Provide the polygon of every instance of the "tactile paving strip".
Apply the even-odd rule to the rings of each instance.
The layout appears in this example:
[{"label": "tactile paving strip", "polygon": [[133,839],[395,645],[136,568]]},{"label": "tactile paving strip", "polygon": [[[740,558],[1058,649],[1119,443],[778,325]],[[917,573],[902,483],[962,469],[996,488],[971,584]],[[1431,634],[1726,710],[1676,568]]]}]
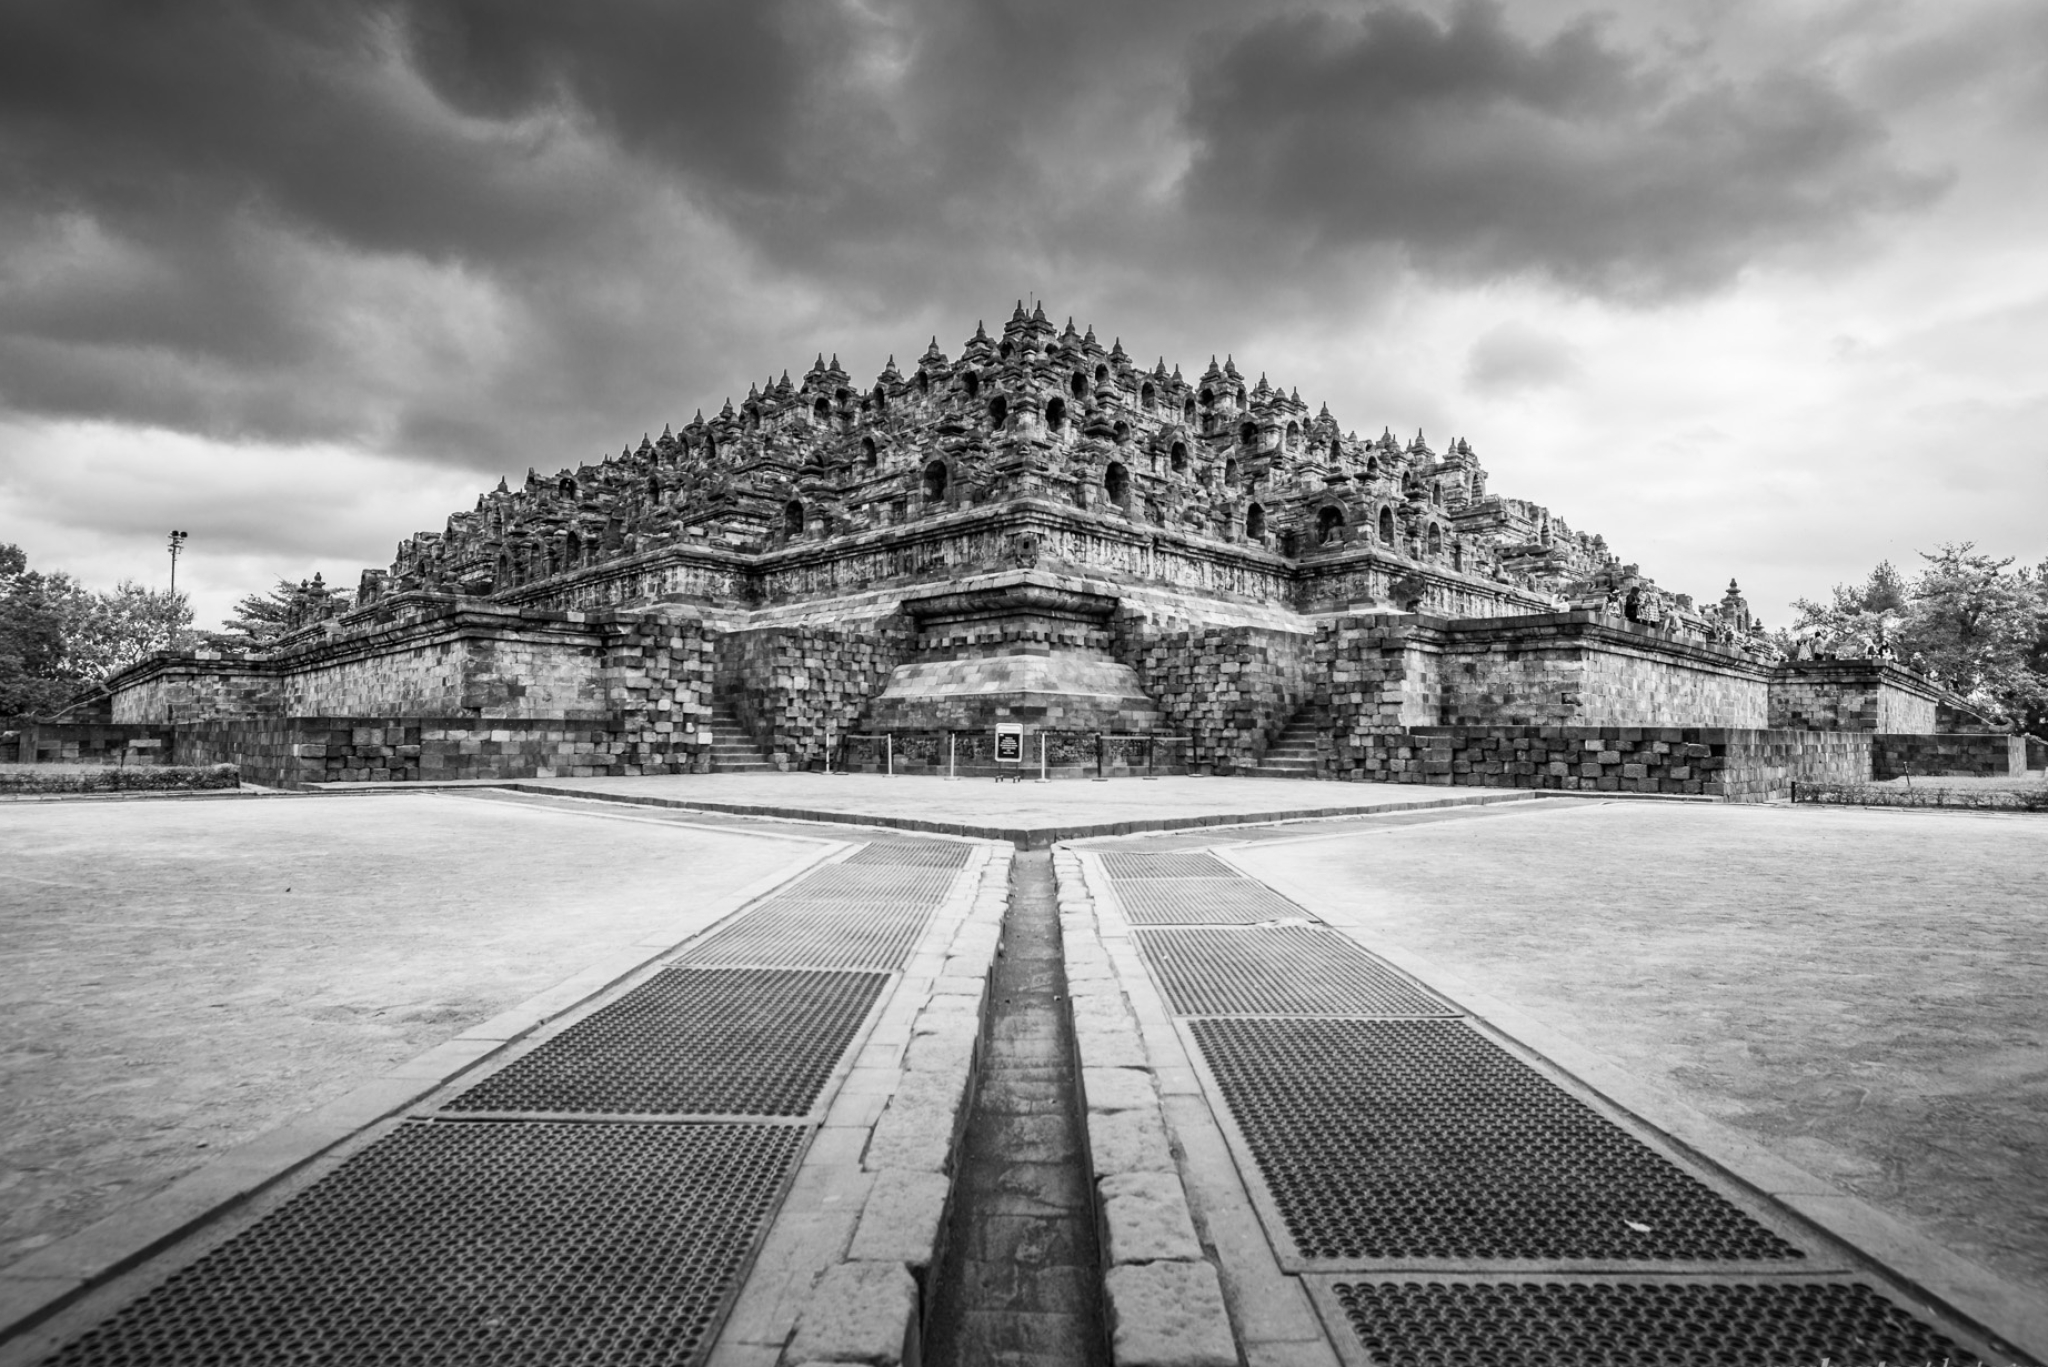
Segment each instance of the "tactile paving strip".
[{"label": "tactile paving strip", "polygon": [[965,867],[974,847],[943,841],[880,840],[871,843],[842,862],[848,865],[885,865],[959,869]]},{"label": "tactile paving strip", "polygon": [[806,1131],[791,1126],[441,1123],[404,1124],[283,1206],[46,1360],[58,1367],[213,1367],[302,1363],[422,1364],[701,1363],[800,1151]]},{"label": "tactile paving strip", "polygon": [[1151,879],[1115,879],[1113,885],[1127,919],[1132,925],[1251,924],[1287,919],[1313,919],[1308,912],[1252,879],[1235,876],[1228,878],[1174,877]]},{"label": "tactile paving strip", "polygon": [[1626,1131],[1461,1022],[1414,1021],[1199,1019],[1189,1025],[1301,1258],[1349,1262],[1428,1259],[1589,1260],[1611,1263],[1795,1259],[1800,1251]]},{"label": "tactile paving strip", "polygon": [[1174,878],[1197,877],[1215,878],[1240,876],[1232,867],[1210,854],[1199,852],[1168,852],[1156,853],[1111,852],[1101,855],[1105,871],[1113,878]]},{"label": "tactile paving strip", "polygon": [[697,965],[736,964],[779,967],[860,968],[894,971],[902,967],[932,914],[930,905],[881,900],[806,899],[786,895],[755,908],[684,949],[676,962]]},{"label": "tactile paving strip", "polygon": [[1283,926],[1245,929],[1147,929],[1133,934],[1178,1015],[1450,1016],[1458,1013],[1451,1007],[1341,935],[1317,927]]},{"label": "tactile paving strip", "polygon": [[944,898],[958,875],[954,869],[871,863],[858,866],[846,862],[821,866],[788,885],[771,900],[885,900],[933,907]]},{"label": "tactile paving strip", "polygon": [[1376,1367],[1637,1367],[1644,1363],[1676,1367],[1821,1367],[1822,1363],[1846,1367],[1964,1367],[1981,1361],[1863,1284],[1787,1281],[1728,1282],[1387,1282],[1338,1282],[1332,1289],[1341,1313]]},{"label": "tactile paving strip", "polygon": [[536,1112],[552,1114],[806,1116],[888,979],[881,973],[671,968],[543,1043],[454,1098],[442,1109],[452,1112]]}]

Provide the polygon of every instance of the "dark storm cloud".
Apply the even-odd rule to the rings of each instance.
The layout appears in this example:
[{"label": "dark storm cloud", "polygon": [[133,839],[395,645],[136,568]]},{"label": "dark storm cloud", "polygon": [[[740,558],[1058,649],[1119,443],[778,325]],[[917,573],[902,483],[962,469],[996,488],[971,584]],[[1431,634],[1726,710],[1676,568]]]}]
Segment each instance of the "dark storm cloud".
[{"label": "dark storm cloud", "polygon": [[1465,0],[1444,21],[1399,5],[1376,7],[1353,19],[1309,12],[1266,20],[1219,49],[1190,83],[1188,121],[1201,146],[1187,181],[1190,204],[1256,223],[1313,251],[1394,242],[1426,268],[1466,278],[1535,271],[1599,295],[1654,298],[1715,288],[1773,249],[1833,239],[1873,212],[1920,203],[1940,189],[1940,178],[1909,173],[1888,159],[1881,121],[1818,75],[1783,69],[1740,80],[1693,69],[1694,58],[1644,55],[1614,45],[1591,19],[1539,40],[1515,33],[1498,4]]},{"label": "dark storm cloud", "polygon": [[1368,276],[1344,255],[1362,246],[1456,275],[1535,270],[1604,293],[1704,289],[1781,244],[1819,239],[1926,188],[1890,166],[1874,119],[1815,76],[1721,80],[1623,49],[1586,24],[1534,39],[1511,32],[1496,9],[1467,5],[1445,23],[1394,5],[1339,19],[1307,10],[1278,20],[1224,1],[697,0],[651,6],[638,0],[240,0],[16,0],[0,47],[0,406],[35,415],[104,417],[220,436],[336,440],[501,470],[590,457],[817,348],[900,350],[936,327],[949,347],[974,317],[1034,288],[1059,312],[1101,306],[1096,322],[1174,332],[1260,312],[1266,324],[1358,306]]}]

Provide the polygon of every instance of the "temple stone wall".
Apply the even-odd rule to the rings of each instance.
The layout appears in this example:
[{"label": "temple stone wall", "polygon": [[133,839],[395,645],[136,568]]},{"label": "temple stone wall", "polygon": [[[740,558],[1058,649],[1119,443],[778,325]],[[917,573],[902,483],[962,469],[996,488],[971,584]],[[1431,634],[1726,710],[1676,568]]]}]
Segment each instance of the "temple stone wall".
[{"label": "temple stone wall", "polygon": [[716,637],[718,695],[730,699],[742,726],[778,767],[805,769],[825,764],[828,729],[835,741],[860,728],[871,700],[883,691],[891,672],[911,648],[910,627],[901,618],[837,628],[809,625],[730,631]]},{"label": "temple stone wall", "polygon": [[1940,693],[1918,675],[1886,661],[1791,661],[1772,670],[1769,693],[1769,726],[1776,728],[1930,734],[1936,732]]},{"label": "temple stone wall", "polygon": [[1433,643],[1415,641],[1412,620],[1403,616],[1371,615],[1325,620],[1319,627],[1314,650],[1317,704],[1326,754],[1330,737],[1438,723],[1442,694],[1441,653]]},{"label": "temple stone wall", "polygon": [[1874,737],[1863,732],[1801,732],[1738,728],[1516,727],[1420,727],[1408,732],[1355,733],[1337,738],[1331,757],[1333,777],[1368,781],[1439,785],[1692,795],[1751,802],[1789,797],[1791,782],[1855,783],[1870,778]]},{"label": "temple stone wall", "polygon": [[1767,684],[1761,670],[1731,655],[1667,640],[1651,631],[1583,612],[1511,619],[1451,622],[1419,616],[1376,614],[1322,619],[1315,647],[1316,700],[1326,727],[1335,734],[1418,726],[1641,726],[1679,717],[1715,725],[1757,728],[1765,721]]},{"label": "temple stone wall", "polygon": [[[1584,653],[1577,720],[1581,725],[1642,726],[1678,717],[1712,726],[1764,729],[1767,718],[1767,685],[1752,671],[1737,672],[1637,654],[1607,650]],[[1468,718],[1462,686],[1458,694],[1458,722]]]},{"label": "temple stone wall", "polygon": [[2024,774],[2028,767],[2027,738],[2019,734],[1878,734],[1874,736],[1873,778],[1886,779],[1907,776],[1995,776]]},{"label": "temple stone wall", "polygon": [[31,722],[0,734],[0,763],[51,763],[113,766],[169,764],[174,728],[153,723],[61,722]]},{"label": "temple stone wall", "polygon": [[284,712],[306,717],[388,715],[421,717],[470,715],[491,718],[602,718],[607,704],[602,678],[604,655],[601,638],[596,632],[526,635],[515,632],[494,632],[430,641],[285,673],[283,681]]},{"label": "temple stone wall", "polygon": [[1645,726],[1681,719],[1695,725],[1762,729],[1767,719],[1767,682],[1763,670],[1732,652],[1671,640],[1648,628],[1582,611],[1483,623],[1418,620],[1413,637],[1420,647],[1440,650],[1441,699],[1435,723],[1459,726]]},{"label": "temple stone wall", "polygon": [[620,739],[603,724],[539,719],[301,718],[212,719],[178,727],[175,756],[180,764],[235,763],[246,782],[286,788],[324,782],[389,782],[605,775],[625,772]]},{"label": "temple stone wall", "polygon": [[285,692],[279,674],[267,667],[201,656],[157,657],[110,690],[109,720],[123,724],[177,724],[209,718],[282,715]]},{"label": "temple stone wall", "polygon": [[696,617],[651,612],[614,618],[606,627],[602,683],[608,730],[607,753],[613,757],[608,772],[633,775],[708,771],[712,738],[705,724],[712,709],[718,655],[713,633]]},{"label": "temple stone wall", "polygon": [[1198,771],[1226,774],[1256,764],[1298,710],[1313,700],[1314,635],[1243,625],[1217,625],[1160,631],[1143,620],[1119,619],[1117,653],[1133,670],[1159,709],[1161,730],[1188,738],[1188,766]]}]

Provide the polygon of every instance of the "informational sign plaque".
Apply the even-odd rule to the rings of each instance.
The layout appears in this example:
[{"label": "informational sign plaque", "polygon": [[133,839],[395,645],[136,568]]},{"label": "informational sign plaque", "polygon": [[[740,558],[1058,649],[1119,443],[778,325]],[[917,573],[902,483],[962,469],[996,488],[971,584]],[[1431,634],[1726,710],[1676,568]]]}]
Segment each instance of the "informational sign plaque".
[{"label": "informational sign plaque", "polygon": [[998,764],[1021,765],[1023,748],[1023,727],[1021,723],[998,723],[995,728],[995,759]]}]

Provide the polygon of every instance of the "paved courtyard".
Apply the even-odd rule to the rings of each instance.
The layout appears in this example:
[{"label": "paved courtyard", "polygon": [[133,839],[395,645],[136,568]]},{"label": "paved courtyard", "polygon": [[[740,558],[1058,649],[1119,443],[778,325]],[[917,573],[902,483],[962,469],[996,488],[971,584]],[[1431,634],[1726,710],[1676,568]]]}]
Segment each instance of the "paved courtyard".
[{"label": "paved courtyard", "polygon": [[0,932],[0,1023],[4,1023],[6,1115],[0,1121],[0,1266],[152,1193],[210,1158],[556,984],[609,952],[654,936],[672,942],[701,927],[703,909],[819,848],[811,841],[573,814],[423,794],[221,801],[64,802],[0,806],[0,844],[8,859]]},{"label": "paved courtyard", "polygon": [[1494,819],[1407,825],[1370,835],[1246,847],[1242,864],[1375,945],[1400,946],[1522,1010],[1847,1190],[1933,1231],[1944,1244],[2027,1285],[2048,1286],[2048,943],[2048,821],[2031,815],[1639,803],[1493,810]]},{"label": "paved courtyard", "polygon": [[[484,789],[241,799],[19,803],[0,809],[0,842],[11,858],[0,935],[9,1112],[0,1123],[0,1312],[34,1301],[105,1215],[156,1208],[257,1138],[397,1067],[439,1092],[361,1121],[343,1148],[428,1142],[410,1114],[446,1128],[464,1090],[519,1075],[520,1057],[579,1057],[575,1021],[657,990],[589,980],[669,949],[739,974],[865,945],[890,918],[925,927],[864,1018],[846,1014],[805,1121],[812,1133],[787,1193],[720,1237],[730,1265],[758,1237],[755,1271],[706,1314],[726,1317],[714,1363],[887,1359],[872,1308],[903,1293],[880,1269],[906,1267],[943,1292],[932,1361],[1054,1360],[1040,1339],[1057,1323],[1070,1361],[1096,1325],[1116,1325],[1117,1358],[1186,1333],[1207,1346],[1185,1359],[1335,1363],[1335,1274],[1293,1263],[1225,1147],[1230,1102],[1194,1063],[1202,1010],[1165,1010],[1120,918],[1144,889],[1118,882],[1099,923],[1086,919],[1080,858],[1212,849],[1424,984],[1467,989],[1666,1092],[1991,1273],[1986,1286],[2048,1286],[2048,895],[2048,820],[2036,816],[1546,798],[1457,790],[1202,779],[1013,786],[919,778],[766,776],[554,782],[524,795]],[[319,1163],[130,1274],[88,1272],[100,1287],[0,1350],[0,1367],[33,1361],[211,1248],[232,1247],[291,1191],[330,1191]],[[933,841],[852,822],[948,822],[1044,836],[1153,820],[1268,821],[1095,840],[1007,863],[1007,845]],[[479,1035],[479,1074],[437,1073],[420,1058],[581,973],[584,1005],[534,1034]],[[1152,889],[1160,924],[1232,923],[1232,896],[1275,936],[1271,892],[1245,881]],[[780,885],[747,912],[765,929],[716,952],[703,934],[757,891]],[[2048,1338],[2048,1305],[2003,1291],[2012,1332]],[[811,1028],[792,1017],[732,1056],[790,1048]],[[784,880],[852,847],[855,859],[809,893]],[[619,796],[784,812],[773,818],[619,803]],[[893,903],[885,885],[950,899],[926,921]],[[542,1176],[575,1211],[574,1168]],[[959,1262],[937,1268],[942,1207]],[[559,1124],[521,1104],[495,1123]],[[1323,990],[1282,973],[1266,991]],[[1007,910],[1010,959],[996,954]]]}]

